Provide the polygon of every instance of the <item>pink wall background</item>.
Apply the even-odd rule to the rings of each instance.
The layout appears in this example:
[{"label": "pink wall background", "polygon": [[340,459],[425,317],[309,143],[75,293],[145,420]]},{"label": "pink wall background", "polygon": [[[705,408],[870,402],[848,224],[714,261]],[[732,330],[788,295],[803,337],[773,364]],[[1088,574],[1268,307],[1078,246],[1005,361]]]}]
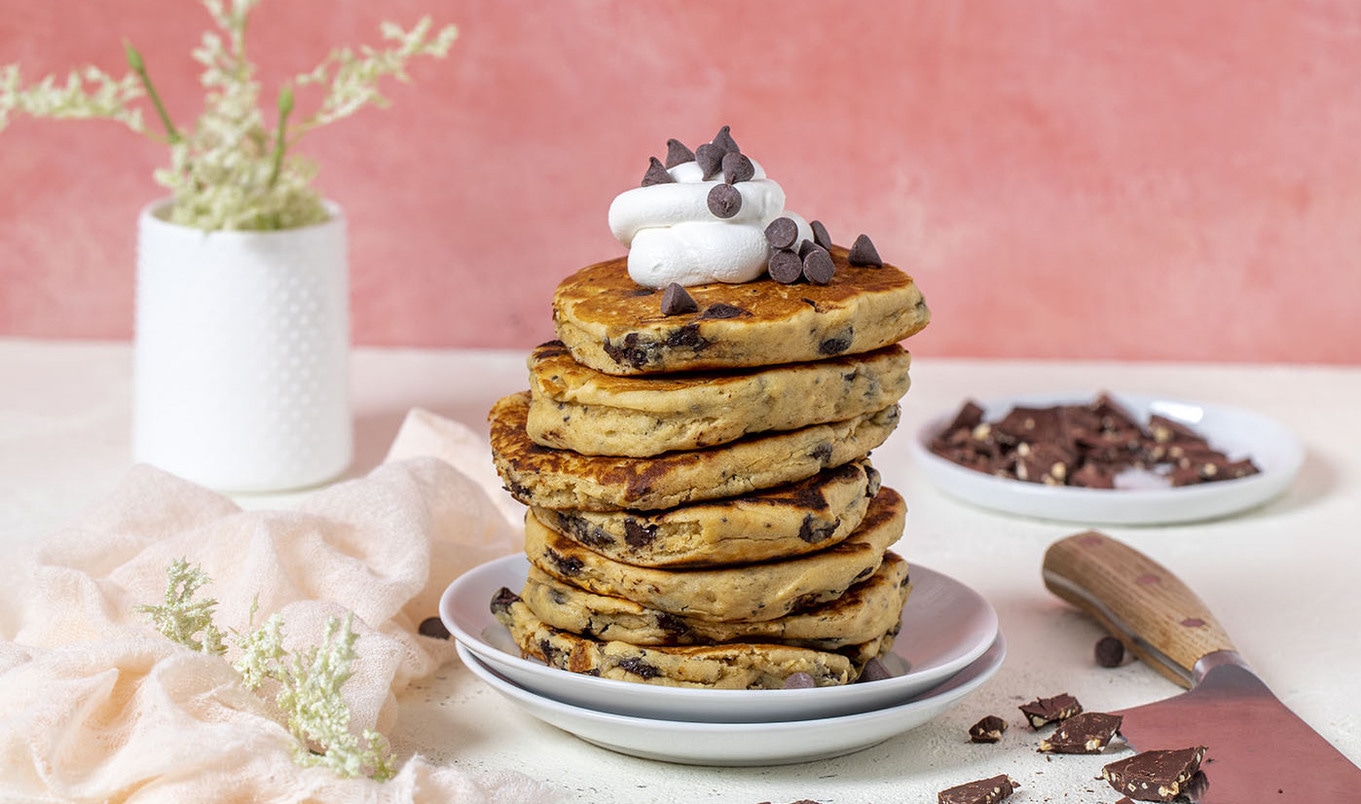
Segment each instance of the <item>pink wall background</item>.
[{"label": "pink wall background", "polygon": [[[556,281],[579,266],[623,253],[604,223],[610,198],[634,184],[669,136],[697,146],[722,125],[785,186],[791,208],[826,222],[838,241],[869,232],[883,256],[917,276],[936,317],[912,348],[922,355],[1361,363],[1361,6],[1349,0],[1108,0],[1092,3],[771,1],[750,3],[415,0],[265,0],[249,38],[272,98],[275,82],[316,63],[334,44],[377,43],[377,20],[455,22],[462,32],[447,61],[417,63],[412,84],[388,87],[394,104],[308,136],[300,149],[322,164],[321,185],[350,215],[354,337],[358,344],[524,348],[551,336],[548,301]],[[135,217],[161,191],[150,178],[164,151],[113,124],[22,120],[0,133],[0,335],[125,339],[131,336]],[[30,79],[90,61],[122,74],[120,38],[139,45],[174,113],[183,120],[198,111],[197,69],[187,55],[209,23],[199,4],[182,0],[0,0],[0,64],[19,62]]]}]

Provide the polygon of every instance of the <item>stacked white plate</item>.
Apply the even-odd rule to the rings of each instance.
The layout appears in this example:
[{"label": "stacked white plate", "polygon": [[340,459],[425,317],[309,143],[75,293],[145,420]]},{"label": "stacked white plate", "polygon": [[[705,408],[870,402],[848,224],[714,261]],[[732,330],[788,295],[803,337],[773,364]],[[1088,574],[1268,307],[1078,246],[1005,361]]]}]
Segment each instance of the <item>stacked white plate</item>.
[{"label": "stacked white plate", "polygon": [[857,751],[929,722],[983,684],[1000,667],[1006,650],[994,608],[974,591],[947,576],[913,564],[909,573],[914,587],[903,613],[901,634],[884,662],[892,678],[837,687],[748,691],[669,687],[612,680],[555,669],[521,657],[508,632],[492,615],[488,604],[502,586],[518,593],[525,581],[529,563],[521,554],[492,561],[466,573],[448,587],[441,599],[440,617],[458,642],[458,653],[472,673],[533,716],[599,746],[630,755],[682,763],[713,765],[772,765],[832,757]]}]

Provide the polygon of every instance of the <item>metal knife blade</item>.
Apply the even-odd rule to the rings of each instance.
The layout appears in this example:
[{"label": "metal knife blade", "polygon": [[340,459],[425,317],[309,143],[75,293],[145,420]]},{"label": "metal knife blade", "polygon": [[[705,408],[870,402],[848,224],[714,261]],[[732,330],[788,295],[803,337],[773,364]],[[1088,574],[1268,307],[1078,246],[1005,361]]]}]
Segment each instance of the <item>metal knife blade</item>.
[{"label": "metal knife blade", "polygon": [[1045,552],[1043,580],[1051,592],[1091,614],[1135,655],[1189,690],[1177,696],[1123,711],[1122,734],[1134,750],[1179,749],[1202,745],[1208,748],[1203,766],[1204,782],[1194,799],[1202,804],[1238,804],[1255,801],[1306,802],[1361,800],[1361,770],[1278,700],[1248,668],[1204,603],[1169,570],[1141,553],[1104,534],[1088,531],[1057,541]]}]

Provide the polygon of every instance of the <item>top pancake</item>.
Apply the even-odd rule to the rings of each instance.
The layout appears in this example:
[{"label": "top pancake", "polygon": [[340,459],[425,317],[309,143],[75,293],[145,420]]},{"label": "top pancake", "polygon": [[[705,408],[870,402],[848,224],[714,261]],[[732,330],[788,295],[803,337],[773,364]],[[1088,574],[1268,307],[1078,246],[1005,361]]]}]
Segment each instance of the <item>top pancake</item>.
[{"label": "top pancake", "polygon": [[699,312],[667,316],[661,312],[661,290],[640,286],[628,276],[626,257],[591,265],[564,279],[552,299],[556,332],[578,362],[608,374],[622,375],[762,366],[816,360],[843,354],[857,354],[899,342],[925,327],[931,315],[913,279],[892,265],[875,268],[850,266],[845,248],[834,246],[831,251],[837,272],[827,286],[803,282],[785,285],[766,277],[743,284],[711,283],[686,289],[699,305]]}]

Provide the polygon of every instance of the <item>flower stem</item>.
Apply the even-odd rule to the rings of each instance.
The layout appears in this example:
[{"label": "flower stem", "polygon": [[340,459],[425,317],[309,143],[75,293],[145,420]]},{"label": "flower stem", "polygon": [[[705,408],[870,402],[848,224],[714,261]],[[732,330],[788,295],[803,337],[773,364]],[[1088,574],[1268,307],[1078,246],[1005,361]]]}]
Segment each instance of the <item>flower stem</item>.
[{"label": "flower stem", "polygon": [[286,148],[286,125],[288,116],[293,109],[294,99],[291,85],[285,84],[280,93],[278,101],[278,120],[275,144],[273,149],[271,170],[267,186],[272,188],[277,182]]},{"label": "flower stem", "polygon": [[182,139],[180,134],[174,126],[149,77],[142,56],[126,39],[124,42],[126,58],[131,69],[137,74],[156,110],[166,131],[167,137],[170,143],[177,143]]}]

